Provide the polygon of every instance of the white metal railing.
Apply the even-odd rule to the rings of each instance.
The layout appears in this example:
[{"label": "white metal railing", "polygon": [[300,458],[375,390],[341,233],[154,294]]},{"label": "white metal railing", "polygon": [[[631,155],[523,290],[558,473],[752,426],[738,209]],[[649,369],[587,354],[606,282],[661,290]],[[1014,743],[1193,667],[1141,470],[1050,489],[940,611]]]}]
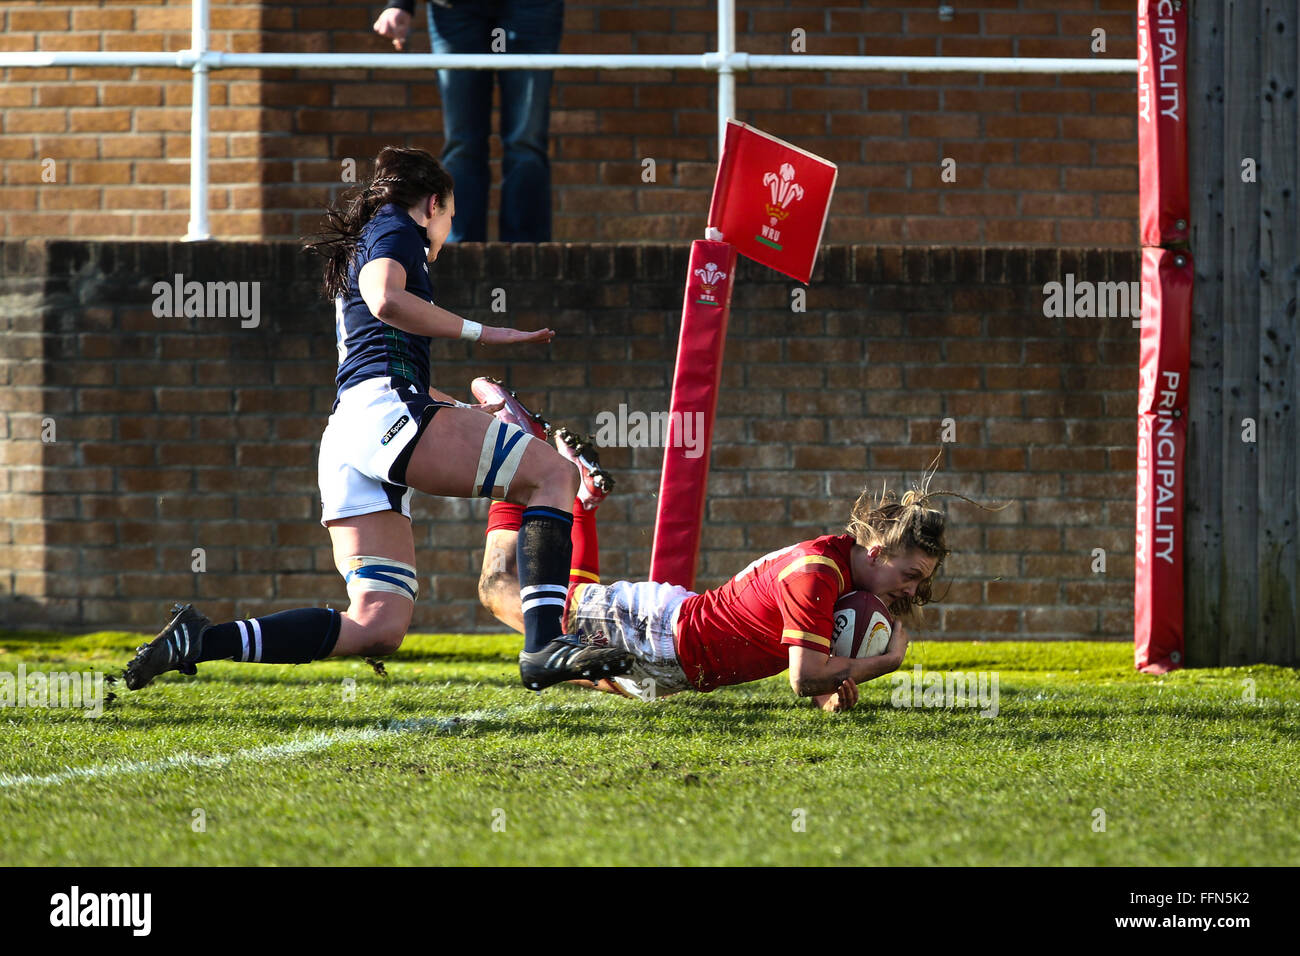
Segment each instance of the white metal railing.
[{"label": "white metal railing", "polygon": [[242,68],[269,69],[558,69],[675,69],[713,71],[718,75],[718,135],[720,153],[727,121],[735,115],[735,72],[748,70],[871,71],[931,73],[958,72],[988,73],[1137,74],[1137,59],[877,56],[756,55],[735,50],[734,0],[718,0],[718,50],[693,55],[621,54],[413,54],[225,53],[208,49],[209,0],[192,0],[191,48],[173,52],[108,52],[74,51],[0,53],[0,67],[172,67],[193,72],[190,173],[190,218],[185,241],[210,239],[207,202],[209,118],[208,75],[211,70]]}]

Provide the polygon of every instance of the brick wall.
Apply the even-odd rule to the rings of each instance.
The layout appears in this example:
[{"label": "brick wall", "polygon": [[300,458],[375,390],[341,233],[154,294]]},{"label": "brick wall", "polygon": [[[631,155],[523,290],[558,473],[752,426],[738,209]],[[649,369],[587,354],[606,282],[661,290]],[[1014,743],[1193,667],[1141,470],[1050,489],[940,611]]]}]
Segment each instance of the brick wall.
[{"label": "brick wall", "polygon": [[[897,75],[787,71],[740,74],[737,85],[737,117],[827,156],[842,166],[827,239],[842,242],[1119,246],[1136,244],[1136,78],[1128,76]],[[179,237],[188,221],[189,74],[175,69],[79,69],[0,70],[3,117],[0,236]],[[441,118],[435,78],[418,71],[221,71],[212,73],[212,227],[217,237],[296,237],[315,229],[321,206],[341,189],[341,162],[353,158],[364,168],[382,145],[399,142],[441,150]],[[702,71],[571,71],[559,73],[553,95],[552,143],[556,240],[673,240],[701,235],[716,158],[715,82]],[[761,54],[790,53],[791,30],[804,29],[808,53],[1089,57],[1095,29],[1106,30],[1106,57],[1135,57],[1133,0],[969,0],[949,23],[937,19],[937,1],[746,0],[738,4],[737,48]],[[0,50],[180,50],[189,45],[189,4],[139,0],[75,4],[0,2]],[[378,4],[292,0],[272,4],[215,1],[211,46],[227,51],[384,52],[392,47],[370,31]],[[715,10],[692,0],[654,0],[642,3],[568,0],[563,52],[698,53],[714,46]],[[429,50],[421,3],[411,50]],[[56,160],[57,185],[41,182],[41,159]],[[656,159],[656,183],[640,180],[644,158]],[[956,182],[941,181],[943,159],[956,161]]]},{"label": "brick wall", "polygon": [[[803,314],[790,311],[792,282],[741,261],[719,408],[699,585],[715,585],[767,550],[840,528],[859,488],[912,481],[939,449],[944,453],[940,485],[988,501],[1015,502],[999,514],[952,505],[950,591],[929,619],[936,637],[1123,638],[1131,636],[1137,332],[1124,319],[1044,319],[1042,286],[1065,276],[1116,282],[1137,278],[1132,252],[834,245],[824,248]],[[155,628],[167,600],[194,599],[216,619],[347,599],[317,517],[316,447],[333,397],[332,311],[317,295],[318,267],[291,243],[187,244],[8,241],[0,247],[0,625]],[[667,409],[687,247],[649,243],[617,245],[463,246],[445,248],[434,275],[441,302],[487,322],[553,326],[561,334],[550,347],[493,353],[457,340],[434,343],[434,383],[463,396],[473,375],[496,373],[559,420],[591,430],[600,411]],[[414,510],[422,593],[414,626],[442,630],[492,628],[475,599],[486,503],[416,497]],[[636,579],[646,575],[661,454],[658,448],[607,448],[601,456],[620,483],[600,512],[604,576]],[[180,273],[188,280],[262,282],[260,324],[244,330],[237,319],[158,319],[152,314],[152,284]],[[1093,548],[1107,550],[1106,574],[1092,573]],[[494,289],[505,290],[505,317],[490,312]],[[195,547],[205,548],[207,571],[191,572]],[[941,442],[943,419],[951,417],[956,441]]]}]

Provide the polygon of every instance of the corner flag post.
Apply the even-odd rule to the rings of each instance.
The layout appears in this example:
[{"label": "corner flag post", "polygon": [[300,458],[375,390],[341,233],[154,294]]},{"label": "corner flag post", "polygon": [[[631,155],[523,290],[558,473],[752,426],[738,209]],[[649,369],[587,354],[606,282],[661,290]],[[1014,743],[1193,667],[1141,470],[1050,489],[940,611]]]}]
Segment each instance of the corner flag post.
[{"label": "corner flag post", "polygon": [[[651,580],[693,588],[700,545],[715,416],[737,256],[743,255],[806,284],[810,279],[824,230],[837,172],[834,164],[746,125],[729,120],[711,202],[707,240],[692,242],[659,494],[650,574]],[[699,439],[688,448],[681,435],[690,427]]]}]

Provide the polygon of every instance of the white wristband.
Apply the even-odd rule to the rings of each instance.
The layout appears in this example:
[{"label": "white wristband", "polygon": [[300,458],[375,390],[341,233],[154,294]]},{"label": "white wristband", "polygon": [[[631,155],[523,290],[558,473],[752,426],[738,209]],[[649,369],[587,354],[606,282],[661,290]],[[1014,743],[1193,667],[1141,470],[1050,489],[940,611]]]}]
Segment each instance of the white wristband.
[{"label": "white wristband", "polygon": [[463,323],[459,338],[471,341],[479,341],[483,328],[481,324],[467,319],[461,319]]}]

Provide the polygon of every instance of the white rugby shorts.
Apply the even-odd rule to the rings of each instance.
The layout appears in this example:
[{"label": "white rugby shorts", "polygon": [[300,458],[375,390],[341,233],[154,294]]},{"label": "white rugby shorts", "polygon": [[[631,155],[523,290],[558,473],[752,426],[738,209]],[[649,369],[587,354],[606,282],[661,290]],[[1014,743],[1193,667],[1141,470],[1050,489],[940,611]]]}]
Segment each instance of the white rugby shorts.
[{"label": "white rugby shorts", "polygon": [[575,587],[566,610],[564,625],[566,633],[575,634],[586,644],[621,647],[633,655],[634,663],[628,674],[613,679],[628,694],[646,701],[693,689],[677,658],[674,636],[677,617],[682,602],[694,594],[680,586],[653,582],[620,582],[608,584],[584,583]]},{"label": "white rugby shorts", "polygon": [[[438,408],[447,406],[411,384],[385,377],[370,378],[344,391],[323,432],[318,463],[318,477],[322,507],[322,524],[335,519],[391,510],[410,518],[411,489],[405,483],[406,450],[415,444]],[[401,457],[400,475],[392,475],[393,465]]]}]

